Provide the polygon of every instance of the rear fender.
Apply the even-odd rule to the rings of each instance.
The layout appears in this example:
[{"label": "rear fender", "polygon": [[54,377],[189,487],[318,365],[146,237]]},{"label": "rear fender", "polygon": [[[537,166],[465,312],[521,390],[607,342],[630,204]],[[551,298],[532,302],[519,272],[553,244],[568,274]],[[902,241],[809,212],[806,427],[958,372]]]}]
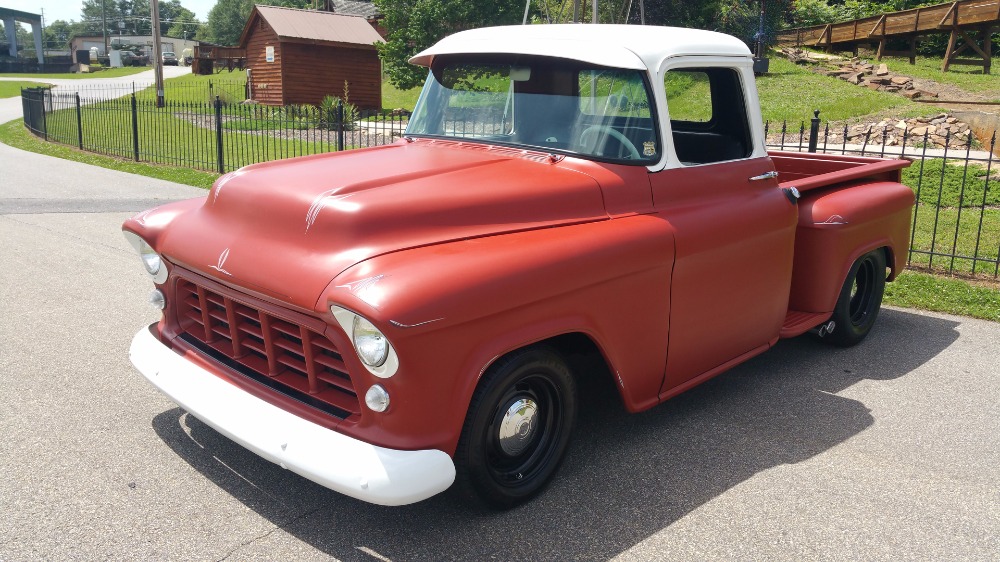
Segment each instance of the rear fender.
[{"label": "rear fender", "polygon": [[844,281],[852,265],[861,255],[879,248],[888,248],[887,262],[892,270],[891,279],[904,267],[909,243],[911,216],[914,197],[912,190],[902,184],[890,182],[848,184],[834,189],[805,193],[801,200],[789,308],[793,310],[819,313],[832,312]]}]

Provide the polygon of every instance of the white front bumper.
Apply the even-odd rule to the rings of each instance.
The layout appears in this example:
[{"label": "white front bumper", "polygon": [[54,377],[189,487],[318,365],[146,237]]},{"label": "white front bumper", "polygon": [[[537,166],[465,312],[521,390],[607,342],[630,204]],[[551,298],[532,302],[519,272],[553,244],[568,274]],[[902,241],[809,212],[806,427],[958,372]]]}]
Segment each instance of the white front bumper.
[{"label": "white front bumper", "polygon": [[264,458],[332,490],[367,502],[384,505],[404,505],[423,500],[447,489],[455,479],[455,467],[449,455],[439,450],[402,451],[378,447],[341,434],[303,419],[253,396],[177,354],[154,337],[150,328],[143,328],[134,337],[129,351],[130,359],[139,372],[185,410],[223,434]]}]

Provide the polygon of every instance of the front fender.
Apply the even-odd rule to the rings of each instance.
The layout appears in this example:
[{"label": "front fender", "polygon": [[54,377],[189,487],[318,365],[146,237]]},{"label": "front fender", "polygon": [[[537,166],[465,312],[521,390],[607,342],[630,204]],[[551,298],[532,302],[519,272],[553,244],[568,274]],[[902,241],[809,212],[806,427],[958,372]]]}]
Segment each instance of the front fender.
[{"label": "front fender", "polygon": [[667,222],[655,216],[637,216],[460,241],[387,254],[362,262],[339,276],[331,283],[318,307],[336,304],[352,309],[376,323],[394,345],[400,359],[399,373],[384,382],[393,398],[394,411],[381,421],[386,435],[434,437],[435,442],[418,444],[454,451],[472,393],[484,371],[494,360],[510,351],[553,336],[574,332],[584,333],[598,345],[616,378],[624,402],[630,410],[641,410],[656,404],[666,358],[669,312],[669,285],[674,256],[673,231]]}]

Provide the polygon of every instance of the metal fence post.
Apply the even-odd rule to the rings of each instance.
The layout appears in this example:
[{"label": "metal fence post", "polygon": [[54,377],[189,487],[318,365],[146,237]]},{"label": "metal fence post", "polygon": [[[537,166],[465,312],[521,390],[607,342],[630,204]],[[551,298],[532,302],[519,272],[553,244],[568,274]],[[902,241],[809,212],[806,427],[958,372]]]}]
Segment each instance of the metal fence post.
[{"label": "metal fence post", "polygon": [[337,151],[341,151],[344,150],[345,144],[345,128],[344,117],[345,119],[344,102],[339,99],[337,106]]},{"label": "metal fence post", "polygon": [[819,115],[821,110],[814,110],[814,116],[811,120],[810,135],[809,137],[808,152],[813,153],[817,152],[818,136],[820,122]]},{"label": "metal fence post", "polygon": [[82,123],[81,104],[79,92],[75,92],[75,101],[76,111],[78,130],[78,146],[80,150],[83,150],[83,142]]},{"label": "metal fence post", "polygon": [[140,158],[139,151],[138,121],[137,116],[137,102],[135,94],[133,92],[130,103],[131,105],[132,129],[133,151],[134,160],[138,162]]},{"label": "metal fence post", "polygon": [[217,157],[218,171],[221,175],[225,173],[223,143],[222,120],[222,104],[219,96],[215,96],[214,106],[215,110],[215,120],[217,151]]},{"label": "metal fence post", "polygon": [[45,99],[46,95],[50,95],[50,90],[45,90],[40,97],[41,104],[42,125],[43,139],[48,142],[47,127],[47,120]]}]

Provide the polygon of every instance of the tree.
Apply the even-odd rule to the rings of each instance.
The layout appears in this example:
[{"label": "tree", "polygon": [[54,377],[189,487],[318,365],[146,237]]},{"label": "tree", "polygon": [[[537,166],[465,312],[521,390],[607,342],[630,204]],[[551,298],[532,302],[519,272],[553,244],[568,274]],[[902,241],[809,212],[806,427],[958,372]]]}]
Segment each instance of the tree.
[{"label": "tree", "polygon": [[447,35],[465,29],[488,26],[520,23],[523,14],[524,4],[521,0],[374,0],[384,18],[383,25],[388,31],[386,42],[378,45],[379,55],[390,82],[400,89],[410,89],[421,84],[426,72],[411,65],[407,62],[410,57]]},{"label": "tree", "polygon": [[70,39],[75,35],[83,32],[83,28],[82,24],[73,21],[67,22],[63,20],[55,20],[47,25],[44,30],[43,41],[46,49],[56,49],[60,50],[68,48]]},{"label": "tree", "polygon": [[[81,9],[81,24],[83,27],[82,32],[91,35],[103,35],[102,23],[106,17],[107,25],[107,30],[109,34],[118,32],[118,22],[122,20],[122,15],[118,8],[117,3],[113,0],[84,0]],[[102,2],[104,8],[102,12]]]},{"label": "tree", "polygon": [[313,5],[313,0],[218,0],[214,7],[209,12],[206,31],[198,35],[199,39],[222,45],[237,45],[243,29],[251,13],[254,4],[298,8],[307,8]]},{"label": "tree", "polygon": [[160,21],[161,35],[166,36],[184,38],[185,32],[193,36],[200,23],[193,12],[182,6],[179,0],[171,0],[159,3]]},{"label": "tree", "polygon": [[253,5],[252,0],[218,0],[214,7],[210,10],[207,19],[208,40],[214,43],[222,45],[235,45],[238,41],[244,26],[251,12]]}]

